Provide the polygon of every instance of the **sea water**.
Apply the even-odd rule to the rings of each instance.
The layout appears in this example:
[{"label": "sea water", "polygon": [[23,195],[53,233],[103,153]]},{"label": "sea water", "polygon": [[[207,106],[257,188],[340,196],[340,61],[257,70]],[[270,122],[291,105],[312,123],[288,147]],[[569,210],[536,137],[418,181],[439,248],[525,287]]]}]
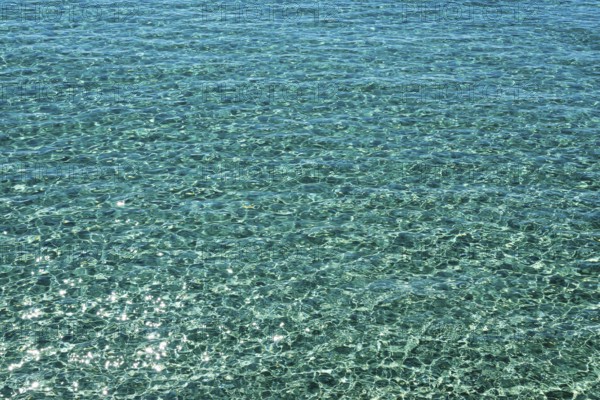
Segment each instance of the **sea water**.
[{"label": "sea water", "polygon": [[599,131],[600,4],[591,0],[544,1],[348,1],[223,2],[216,1],[0,1],[0,398],[31,399],[443,399],[598,399],[600,309],[598,291],[600,258]]}]

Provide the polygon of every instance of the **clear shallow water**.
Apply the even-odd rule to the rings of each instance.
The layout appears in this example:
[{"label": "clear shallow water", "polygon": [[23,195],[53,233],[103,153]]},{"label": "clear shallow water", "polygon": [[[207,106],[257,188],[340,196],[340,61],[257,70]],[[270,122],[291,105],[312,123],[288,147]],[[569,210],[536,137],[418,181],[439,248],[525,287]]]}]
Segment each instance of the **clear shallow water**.
[{"label": "clear shallow water", "polygon": [[5,398],[187,398],[349,398],[363,399],[430,398],[598,399],[599,348],[598,269],[600,265],[598,131],[599,6],[590,1],[500,3],[396,3],[391,2],[251,4],[185,2],[87,3],[51,2],[3,2],[0,11],[0,147],[0,216],[0,397]]}]

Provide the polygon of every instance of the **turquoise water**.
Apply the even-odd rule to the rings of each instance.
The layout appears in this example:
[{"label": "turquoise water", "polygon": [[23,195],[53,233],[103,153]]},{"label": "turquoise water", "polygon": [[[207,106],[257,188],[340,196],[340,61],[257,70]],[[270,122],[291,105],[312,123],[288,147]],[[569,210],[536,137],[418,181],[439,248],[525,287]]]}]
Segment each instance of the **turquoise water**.
[{"label": "turquoise water", "polygon": [[599,185],[600,4],[591,0],[496,2],[249,2],[84,2],[78,1],[0,1],[0,399],[597,399],[600,392],[599,330],[600,204]]}]

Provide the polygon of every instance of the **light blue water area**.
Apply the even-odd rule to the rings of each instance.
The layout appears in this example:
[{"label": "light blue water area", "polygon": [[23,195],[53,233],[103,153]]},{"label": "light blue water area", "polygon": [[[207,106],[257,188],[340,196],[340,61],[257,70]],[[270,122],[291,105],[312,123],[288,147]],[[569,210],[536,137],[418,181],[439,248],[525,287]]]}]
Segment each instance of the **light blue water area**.
[{"label": "light blue water area", "polygon": [[600,203],[599,186],[600,3],[591,0],[462,2],[418,1],[218,2],[213,1],[0,1],[0,398],[31,399],[402,399],[599,399],[599,330]]}]

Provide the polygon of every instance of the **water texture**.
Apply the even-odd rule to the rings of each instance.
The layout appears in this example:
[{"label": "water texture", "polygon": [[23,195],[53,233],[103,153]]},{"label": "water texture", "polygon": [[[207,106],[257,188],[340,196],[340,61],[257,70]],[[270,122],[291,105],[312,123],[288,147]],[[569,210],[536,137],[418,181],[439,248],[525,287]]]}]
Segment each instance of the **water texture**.
[{"label": "water texture", "polygon": [[221,2],[0,0],[0,399],[598,399],[600,391],[599,300],[600,234],[600,33],[600,3],[588,0],[462,2],[424,1]]}]

